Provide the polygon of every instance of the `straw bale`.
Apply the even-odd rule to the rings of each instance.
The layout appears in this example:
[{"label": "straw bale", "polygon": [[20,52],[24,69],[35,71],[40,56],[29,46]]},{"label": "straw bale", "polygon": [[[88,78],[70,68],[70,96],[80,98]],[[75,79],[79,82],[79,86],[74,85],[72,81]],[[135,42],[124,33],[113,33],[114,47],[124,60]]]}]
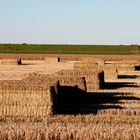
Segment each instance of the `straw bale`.
[{"label": "straw bale", "polygon": [[69,71],[64,70],[57,72],[58,75],[63,76],[69,76],[78,77],[82,76],[80,77],[85,77],[87,89],[89,92],[89,88],[87,87],[92,87],[90,88],[90,92],[92,88],[92,91],[96,89],[100,89],[102,84],[104,83],[104,73],[101,77],[100,75],[103,71],[99,69],[95,69],[94,71],[84,70],[67,70]]},{"label": "straw bale", "polygon": [[92,75],[100,72],[102,70],[98,69],[93,69],[92,71],[90,70],[62,70],[58,72],[56,72],[57,75],[64,76],[79,76],[84,77],[85,75],[92,76]]},{"label": "straw bale", "polygon": [[114,70],[114,72],[117,71],[125,71],[123,70],[130,71],[135,71],[135,66],[134,66],[130,64],[116,64],[118,65],[114,64],[107,64],[104,68],[104,69],[106,72],[107,73],[113,73]]},{"label": "straw bale", "polygon": [[116,68],[114,67],[106,67],[104,70],[104,79],[107,80],[116,80],[118,76],[118,72]]},{"label": "straw bale", "polygon": [[[44,113],[45,109],[44,111],[45,107],[47,111],[47,107],[49,109],[48,105],[46,105],[45,102],[48,104],[49,102],[49,96],[47,96],[45,97],[43,94],[43,92],[34,92],[29,90],[21,91],[6,91],[2,90],[0,94],[2,94],[1,99],[2,104],[1,107],[1,112],[2,116],[6,116],[6,117],[10,116],[25,117],[35,117],[44,116],[44,115],[43,111]],[[42,95],[45,98],[41,98]],[[45,95],[49,95],[47,94],[45,93]],[[48,114],[44,114],[46,115],[48,115]],[[47,113],[46,111],[45,113]]]},{"label": "straw bale", "polygon": [[117,70],[120,71],[135,71],[135,67],[117,67]]},{"label": "straw bale", "polygon": [[21,59],[1,59],[0,61],[0,65],[15,65],[22,64],[22,63]]},{"label": "straw bale", "polygon": [[99,89],[100,89],[100,81],[98,76],[96,75],[95,75],[91,77],[86,77],[86,81],[87,89],[88,93],[89,91],[93,91]]},{"label": "straw bale", "polygon": [[61,85],[64,86],[77,86],[82,89],[85,90],[85,86],[84,82],[85,82],[83,78],[81,76],[65,75],[49,75],[41,74],[37,74],[34,76],[35,75],[30,76],[27,78],[21,81],[26,84],[28,83],[29,84],[34,84],[43,85],[41,84],[45,85],[52,84],[57,81],[59,80]]},{"label": "straw bale", "polygon": [[134,64],[129,63],[131,64],[128,63],[116,63],[106,62],[106,67],[112,67],[116,68],[121,67],[119,68],[123,67],[121,68],[133,67],[136,65]]},{"label": "straw bale", "polygon": [[85,63],[81,62],[83,63],[79,62],[76,62],[74,65],[74,69],[79,70],[93,69],[99,65],[96,63]]},{"label": "straw bale", "polygon": [[117,64],[130,64],[134,65],[139,64],[139,61],[137,60],[128,60],[130,61],[126,60],[122,60],[120,61],[110,61],[110,63],[114,64],[112,63]]},{"label": "straw bale", "polygon": [[97,58],[85,58],[84,57],[83,62],[92,63],[94,63],[98,65],[99,66],[103,66],[105,64],[105,60]]},{"label": "straw bale", "polygon": [[75,87],[76,86],[81,89],[84,90],[86,90],[86,82],[84,77],[78,77],[72,76],[74,77],[71,76],[69,77],[64,77],[66,78],[63,77],[59,79],[60,85],[65,86],[70,86]]},{"label": "straw bale", "polygon": [[111,81],[109,80],[116,80],[118,77],[118,75],[113,74],[109,74],[107,75],[106,73],[104,77],[105,81],[107,80]]},{"label": "straw bale", "polygon": [[83,59],[82,57],[82,61],[87,62],[96,62],[96,63],[100,60],[102,59],[98,58],[88,57],[84,57]]},{"label": "straw bale", "polygon": [[98,60],[98,66],[104,66],[105,65],[105,61],[103,60]]},{"label": "straw bale", "polygon": [[121,63],[119,64],[113,64],[114,67],[127,67],[125,68],[130,67],[134,67],[134,64],[129,64],[125,63],[127,64]]},{"label": "straw bale", "polygon": [[104,69],[105,76],[106,75],[117,75],[118,73],[116,68],[108,68]]},{"label": "straw bale", "polygon": [[[10,89],[10,85],[6,87],[2,87],[2,85],[1,84],[0,91],[0,103],[1,101],[0,108],[0,116],[3,117],[42,117],[46,117],[52,115],[53,115],[53,101],[54,95],[57,93],[52,93],[52,92],[51,88],[57,86],[57,82],[56,84],[52,85],[47,88],[38,89],[38,88],[34,90],[28,84],[28,88],[27,85],[23,88],[20,86],[17,90],[12,84]],[[4,84],[3,86],[5,86]],[[57,92],[56,90],[55,92]]]},{"label": "straw bale", "polygon": [[60,57],[46,57],[45,60],[46,63],[53,63],[60,62]]},{"label": "straw bale", "polygon": [[105,63],[105,61],[103,60],[98,60],[97,62],[95,61],[90,61],[86,62],[86,61],[79,62],[75,62],[74,65],[74,69],[81,70],[88,70],[86,69],[90,70],[88,69],[93,69],[101,67],[101,66],[104,67]]}]

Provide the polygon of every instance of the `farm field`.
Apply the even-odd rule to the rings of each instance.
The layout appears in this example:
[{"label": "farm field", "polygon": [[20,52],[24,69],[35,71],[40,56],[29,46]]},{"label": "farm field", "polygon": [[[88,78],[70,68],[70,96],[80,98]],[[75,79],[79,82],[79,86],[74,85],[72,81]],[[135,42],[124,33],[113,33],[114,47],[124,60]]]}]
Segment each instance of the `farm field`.
[{"label": "farm field", "polygon": [[64,140],[66,139],[71,140],[92,140],[90,139],[106,140],[110,139],[117,140],[136,140],[140,139],[140,60],[140,56],[136,55],[82,55],[34,54],[0,54],[0,139],[6,139],[11,140],[15,139],[30,140],[52,140],[56,139]]},{"label": "farm field", "polygon": [[33,44],[28,44],[25,43],[21,44],[0,44],[0,53],[13,53],[38,54],[38,53],[45,54],[113,54],[128,55],[139,54],[140,48],[138,45],[71,45],[67,44],[53,45],[47,44],[49,45],[45,45],[39,44],[41,45]]}]

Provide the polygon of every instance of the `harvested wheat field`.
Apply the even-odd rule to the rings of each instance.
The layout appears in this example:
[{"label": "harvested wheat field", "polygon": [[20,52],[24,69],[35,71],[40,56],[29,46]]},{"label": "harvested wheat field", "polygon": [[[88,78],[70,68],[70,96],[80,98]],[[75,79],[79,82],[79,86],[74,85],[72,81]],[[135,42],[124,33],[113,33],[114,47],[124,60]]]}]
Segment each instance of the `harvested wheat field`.
[{"label": "harvested wheat field", "polygon": [[21,54],[16,55],[0,54],[0,61],[0,140],[13,140],[15,139],[24,140],[77,140],[139,140],[140,138],[140,60],[140,56],[118,56],[104,55],[100,56],[94,55],[40,55],[19,55]]}]

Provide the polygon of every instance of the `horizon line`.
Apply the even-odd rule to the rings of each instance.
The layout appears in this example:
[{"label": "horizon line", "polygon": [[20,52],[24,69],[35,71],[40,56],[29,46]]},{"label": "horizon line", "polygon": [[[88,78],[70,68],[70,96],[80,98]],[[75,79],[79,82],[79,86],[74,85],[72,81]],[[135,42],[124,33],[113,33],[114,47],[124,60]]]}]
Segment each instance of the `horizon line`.
[{"label": "horizon line", "polygon": [[78,45],[76,46],[80,45],[84,45],[82,46],[87,45],[100,46],[129,46],[136,45],[134,46],[138,45],[139,47],[139,44],[132,44],[134,43],[130,44],[95,44],[81,43],[82,44],[78,43],[29,43],[23,42],[25,43],[0,43],[2,46],[2,44],[9,45],[7,44],[11,45],[9,44],[13,45],[11,44],[16,45]]}]

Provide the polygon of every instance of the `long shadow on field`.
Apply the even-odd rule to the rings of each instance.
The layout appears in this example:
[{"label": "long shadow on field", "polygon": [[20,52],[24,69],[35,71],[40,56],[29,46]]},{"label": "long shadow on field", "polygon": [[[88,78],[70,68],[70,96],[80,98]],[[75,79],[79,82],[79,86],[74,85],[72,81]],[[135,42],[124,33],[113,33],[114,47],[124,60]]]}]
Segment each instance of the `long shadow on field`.
[{"label": "long shadow on field", "polygon": [[53,103],[54,105],[54,113],[57,114],[71,114],[75,115],[80,114],[97,114],[98,111],[104,109],[124,109],[119,105],[122,104],[124,103],[120,101],[123,100],[140,100],[140,98],[136,98],[131,95],[133,94],[127,93],[117,93],[119,92],[111,93],[112,92],[106,93],[89,93],[80,89],[77,87],[63,86],[59,86],[58,89],[58,94],[55,95],[55,99]]},{"label": "long shadow on field", "polygon": [[126,83],[128,82],[107,82],[105,83],[104,84],[104,89],[116,89],[124,87],[139,87],[135,84],[137,83],[132,82]]},{"label": "long shadow on field", "polygon": [[135,79],[139,77],[140,76],[134,75],[118,75],[118,79]]}]

